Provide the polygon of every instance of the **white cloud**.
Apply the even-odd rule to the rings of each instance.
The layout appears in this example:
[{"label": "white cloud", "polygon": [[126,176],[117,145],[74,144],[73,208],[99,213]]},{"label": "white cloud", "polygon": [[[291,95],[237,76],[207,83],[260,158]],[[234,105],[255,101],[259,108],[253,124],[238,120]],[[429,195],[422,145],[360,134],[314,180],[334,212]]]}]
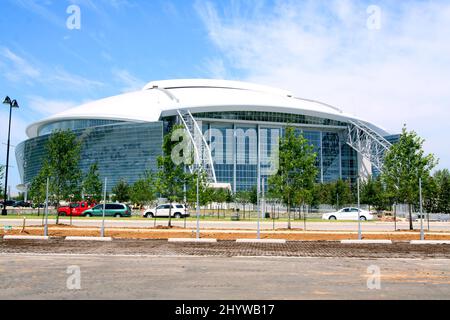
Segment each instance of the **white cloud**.
[{"label": "white cloud", "polygon": [[144,86],[146,82],[129,73],[127,70],[119,69],[113,69],[112,73],[116,82],[120,84],[122,87],[122,92],[126,92],[135,91],[140,89]]},{"label": "white cloud", "polygon": [[24,79],[29,78],[35,80],[39,78],[41,74],[40,70],[31,64],[25,59],[16,54],[9,49],[4,47],[0,47],[0,57],[3,62],[1,69],[4,76],[10,81],[14,82],[18,82]]},{"label": "white cloud", "polygon": [[197,2],[196,8],[208,32],[210,39],[220,51],[225,64],[240,72],[244,80],[290,89],[302,97],[311,98],[337,105],[344,110],[372,121],[392,132],[399,132],[404,122],[426,139],[426,149],[441,158],[441,166],[450,167],[450,152],[445,132],[450,121],[450,35],[450,4],[446,1],[424,2],[419,1],[391,2],[378,2],[382,17],[380,30],[369,30],[366,26],[368,15],[366,11],[368,4],[352,1],[280,1],[269,9],[263,1],[247,3],[235,2],[221,9],[208,2]]},{"label": "white cloud", "polygon": [[73,101],[55,100],[47,99],[43,97],[35,96],[29,96],[28,99],[28,103],[27,107],[36,112],[42,116],[47,116],[56,114],[71,108],[75,107],[78,103]]},{"label": "white cloud", "polygon": [[48,8],[53,3],[50,1],[24,0],[14,0],[13,3],[29,11],[34,14],[39,16],[50,23],[54,25],[62,28],[66,28],[65,21],[66,17],[64,14],[58,15],[54,13]]},{"label": "white cloud", "polygon": [[62,86],[67,87],[67,86],[71,89],[84,91],[86,90],[90,90],[95,88],[104,86],[104,83],[95,80],[91,80],[76,74],[71,73],[60,67],[56,67],[53,71],[48,77],[47,81],[51,83],[55,83]]},{"label": "white cloud", "polygon": [[222,59],[216,58],[210,58],[212,59],[207,59],[205,63],[205,71],[209,76],[210,77],[216,79],[222,79],[229,78],[227,70]]},{"label": "white cloud", "polygon": [[74,73],[69,72],[62,67],[48,66],[38,61],[28,54],[24,54],[20,55],[5,47],[0,47],[0,75],[4,76],[8,81],[15,82],[21,82],[28,85],[32,85],[37,83],[46,85],[50,88],[58,88],[67,91],[88,91],[105,86],[103,82],[89,79]]}]

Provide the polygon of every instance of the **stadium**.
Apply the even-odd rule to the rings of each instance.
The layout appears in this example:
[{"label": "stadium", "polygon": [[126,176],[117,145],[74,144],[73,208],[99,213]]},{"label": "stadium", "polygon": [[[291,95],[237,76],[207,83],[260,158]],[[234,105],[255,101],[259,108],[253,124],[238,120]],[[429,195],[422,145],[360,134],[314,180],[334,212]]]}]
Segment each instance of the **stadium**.
[{"label": "stadium", "polygon": [[183,80],[167,80],[150,82],[141,90],[90,102],[29,125],[26,132],[29,139],[16,146],[16,157],[22,182],[28,185],[38,173],[45,157],[45,145],[54,129],[70,129],[78,136],[82,144],[80,167],[85,173],[91,165],[97,161],[101,178],[108,177],[109,190],[122,178],[133,184],[146,170],[157,171],[157,157],[162,154],[163,137],[175,123],[184,126],[198,155],[199,162],[206,171],[211,182],[229,184],[234,192],[251,188],[257,185],[274,170],[274,153],[278,146],[278,138],[283,135],[283,130],[288,124],[296,127],[313,146],[317,154],[318,182],[331,182],[341,178],[353,182],[359,176],[364,177],[382,170],[383,156],[398,136],[390,134],[380,127],[327,104],[298,97],[291,92],[274,88],[242,82],[219,80],[187,79]]}]

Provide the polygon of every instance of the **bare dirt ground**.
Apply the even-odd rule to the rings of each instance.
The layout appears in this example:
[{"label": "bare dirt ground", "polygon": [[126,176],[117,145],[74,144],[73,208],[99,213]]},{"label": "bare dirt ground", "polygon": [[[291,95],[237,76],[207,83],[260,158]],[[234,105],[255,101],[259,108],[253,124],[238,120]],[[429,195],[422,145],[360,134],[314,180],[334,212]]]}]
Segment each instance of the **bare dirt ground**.
[{"label": "bare dirt ground", "polygon": [[342,257],[365,258],[437,258],[450,259],[450,245],[412,245],[407,242],[395,242],[391,244],[342,244],[337,241],[289,241],[284,244],[240,243],[225,240],[214,243],[173,243],[166,240],[146,240],[116,239],[110,242],[86,241],[68,241],[61,238],[56,238],[46,241],[18,240],[0,240],[0,254],[34,253],[39,254],[62,254],[123,255],[190,256],[223,256],[227,257],[240,256],[274,256],[297,257]]},{"label": "bare dirt ground", "polygon": [[[176,227],[170,228],[161,226],[154,228],[105,228],[105,235],[119,239],[157,239],[180,238],[196,238],[195,230]],[[333,231],[304,231],[300,229],[278,229],[274,231],[261,230],[261,239],[278,239],[312,241],[331,241],[347,239],[357,239],[357,232]],[[49,236],[54,237],[77,236],[99,236],[101,229],[94,227],[80,227],[64,225],[49,225]],[[241,229],[225,230],[201,229],[201,238],[214,238],[220,240],[232,240],[246,238],[255,238],[255,231]],[[363,232],[363,239],[388,239],[397,241],[420,240],[420,234],[419,229],[412,231],[382,232]],[[0,235],[10,234],[13,235],[43,235],[43,227],[26,227],[26,229],[16,228],[9,231],[1,230]],[[431,232],[425,234],[425,239],[430,240],[450,240],[450,234],[443,232]]]}]

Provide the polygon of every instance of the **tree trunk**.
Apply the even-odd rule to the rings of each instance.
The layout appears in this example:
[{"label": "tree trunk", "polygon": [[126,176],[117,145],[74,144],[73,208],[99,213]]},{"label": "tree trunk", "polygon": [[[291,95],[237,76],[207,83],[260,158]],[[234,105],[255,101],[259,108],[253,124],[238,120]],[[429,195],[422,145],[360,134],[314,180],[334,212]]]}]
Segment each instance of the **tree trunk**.
[{"label": "tree trunk", "polygon": [[412,208],[411,204],[408,204],[409,216],[409,226],[410,230],[413,230],[412,213]]},{"label": "tree trunk", "polygon": [[170,202],[169,213],[168,227],[170,228],[172,227],[171,223],[172,207],[172,202]]},{"label": "tree trunk", "polygon": [[59,201],[58,199],[56,206],[56,225],[60,224],[59,223],[59,215],[58,211],[59,207]]},{"label": "tree trunk", "polygon": [[287,206],[288,212],[288,229],[291,229],[291,222],[290,217],[291,219],[290,214],[290,199],[288,195],[288,208]]}]

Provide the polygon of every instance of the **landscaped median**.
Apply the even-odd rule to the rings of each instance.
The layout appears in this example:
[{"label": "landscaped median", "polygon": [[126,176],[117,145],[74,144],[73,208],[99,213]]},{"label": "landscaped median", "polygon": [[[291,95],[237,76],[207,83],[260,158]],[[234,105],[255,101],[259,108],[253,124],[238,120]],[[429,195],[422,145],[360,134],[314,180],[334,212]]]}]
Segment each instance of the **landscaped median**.
[{"label": "landscaped median", "polygon": [[[256,241],[256,231],[245,229],[208,229],[202,228],[200,235],[201,239],[233,240],[242,239],[245,241],[263,242],[267,240],[290,241],[336,241],[347,240],[358,241],[358,235],[356,231],[352,232],[344,231],[304,231],[300,229],[261,230],[260,240]],[[105,236],[113,238],[134,239],[192,239],[192,241],[196,239],[196,234],[195,230],[178,227],[169,228],[160,226],[155,228],[119,228],[111,227],[105,229]],[[99,238],[100,234],[100,228],[96,227],[78,227],[66,225],[50,225],[48,231],[49,237],[83,237],[75,239],[88,240],[92,237]],[[420,240],[420,232],[417,230],[413,231],[381,232],[363,232],[363,241],[376,240],[403,241]],[[42,226],[34,226],[28,227],[22,232],[22,227],[14,227],[10,230],[0,230],[0,235],[7,235],[5,240],[13,236],[29,237],[30,236],[41,236],[45,233]],[[450,241],[450,232],[428,232],[424,234],[426,240],[431,240]]]}]

